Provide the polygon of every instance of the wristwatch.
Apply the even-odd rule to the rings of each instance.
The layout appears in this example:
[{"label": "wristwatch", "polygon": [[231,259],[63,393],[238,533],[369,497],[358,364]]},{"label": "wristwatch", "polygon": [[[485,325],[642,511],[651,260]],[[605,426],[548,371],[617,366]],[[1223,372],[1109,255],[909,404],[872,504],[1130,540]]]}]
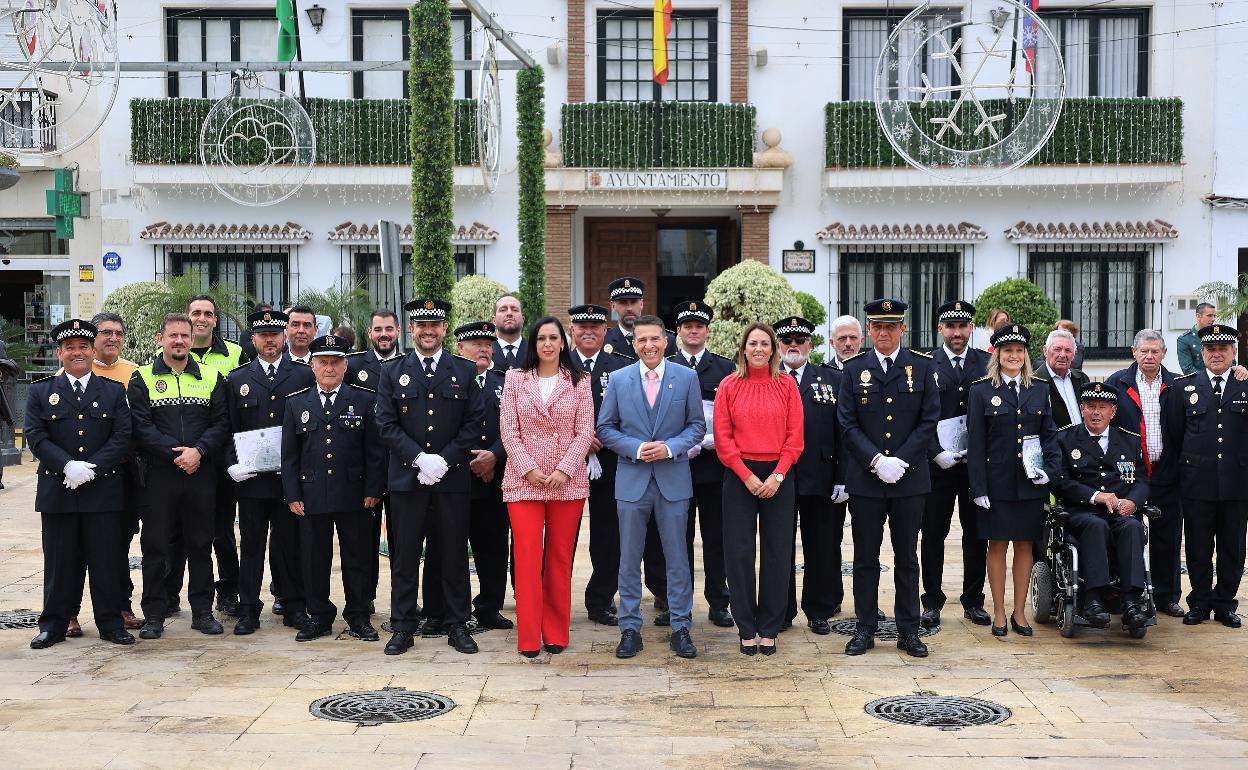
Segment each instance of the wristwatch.
[{"label": "wristwatch", "polygon": [[784,474],[778,473],[773,473],[772,476],[777,482],[783,482],[785,478]]}]

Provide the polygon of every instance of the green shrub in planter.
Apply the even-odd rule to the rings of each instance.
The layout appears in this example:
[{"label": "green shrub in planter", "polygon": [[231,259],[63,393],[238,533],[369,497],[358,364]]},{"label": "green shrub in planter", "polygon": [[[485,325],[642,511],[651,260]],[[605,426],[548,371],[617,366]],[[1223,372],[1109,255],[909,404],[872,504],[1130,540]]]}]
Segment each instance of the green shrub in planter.
[{"label": "green shrub in planter", "polygon": [[498,299],[509,292],[508,288],[502,283],[482,275],[471,275],[457,282],[452,289],[450,300],[452,304],[451,332],[459,326],[472,321],[488,321],[493,316],[495,305]]},{"label": "green shrub in planter", "polygon": [[975,301],[976,311],[974,321],[976,326],[986,326],[989,312],[994,308],[1001,308],[1008,313],[1012,322],[1028,326],[1032,336],[1029,351],[1033,357],[1041,355],[1046,337],[1059,317],[1057,305],[1039,286],[1028,280],[1020,278],[1010,278],[987,287]]},{"label": "green shrub in planter", "polygon": [[126,335],[121,356],[140,364],[149,363],[158,347],[156,338],[162,318],[169,312],[184,312],[191,297],[201,294],[212,296],[217,304],[219,315],[230,318],[241,327],[253,300],[243,293],[217,284],[204,291],[198,274],[191,273],[184,276],[173,276],[162,282],[141,282],[128,284],[113,291],[105,299],[101,310],[120,314],[125,321]]},{"label": "green shrub in planter", "polygon": [[802,309],[791,286],[786,279],[763,262],[747,259],[719,274],[709,285],[704,300],[714,309],[715,317],[711,324],[708,345],[713,352],[734,359],[742,330],[752,322],[760,321],[769,324],[782,317],[801,314]]}]

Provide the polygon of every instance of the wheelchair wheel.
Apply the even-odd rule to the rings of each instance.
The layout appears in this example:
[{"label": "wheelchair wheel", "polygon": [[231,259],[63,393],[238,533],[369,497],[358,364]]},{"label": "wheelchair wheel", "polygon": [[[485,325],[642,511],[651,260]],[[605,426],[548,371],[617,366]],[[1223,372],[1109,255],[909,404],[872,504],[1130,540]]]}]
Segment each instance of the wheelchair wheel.
[{"label": "wheelchair wheel", "polygon": [[1030,596],[1034,622],[1046,625],[1053,621],[1053,589],[1052,572],[1048,563],[1042,561],[1033,564],[1030,579]]},{"label": "wheelchair wheel", "polygon": [[1068,601],[1062,601],[1061,603],[1059,632],[1063,638],[1070,638],[1074,636],[1075,629],[1074,614],[1074,604]]},{"label": "wheelchair wheel", "polygon": [[1141,639],[1145,638],[1147,632],[1147,628],[1134,628],[1128,630],[1130,637],[1134,639]]}]

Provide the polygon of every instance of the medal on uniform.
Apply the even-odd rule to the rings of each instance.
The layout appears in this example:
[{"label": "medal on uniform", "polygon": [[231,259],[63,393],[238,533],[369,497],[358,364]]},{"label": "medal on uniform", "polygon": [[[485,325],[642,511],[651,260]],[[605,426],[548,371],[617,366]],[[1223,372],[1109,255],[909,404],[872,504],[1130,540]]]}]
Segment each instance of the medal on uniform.
[{"label": "medal on uniform", "polygon": [[244,397],[248,395],[250,391],[249,385],[245,383],[241,385],[239,391],[239,395]]},{"label": "medal on uniform", "polygon": [[865,386],[869,386],[871,378],[871,372],[868,370],[863,370],[860,375],[860,379],[861,383]]},{"label": "medal on uniform", "polygon": [[905,368],[905,374],[906,374],[908,390],[913,393],[914,388],[913,371],[914,367],[911,365],[907,365]]},{"label": "medal on uniform", "polygon": [[57,405],[60,401],[60,396],[56,393],[52,393],[48,399],[49,404],[53,406]]},{"label": "medal on uniform", "polygon": [[603,350],[607,353],[609,354],[613,352],[613,345],[608,343],[608,344],[604,345]]},{"label": "medal on uniform", "polygon": [[410,378],[408,374],[405,373],[400,376],[399,380],[399,384],[404,387],[408,386],[410,382]]},{"label": "medal on uniform", "polygon": [[449,379],[451,379],[451,382],[456,382],[456,378],[453,376]]},{"label": "medal on uniform", "polygon": [[1185,386],[1184,390],[1187,391],[1194,391],[1195,389],[1195,385],[1190,384]]},{"label": "medal on uniform", "polygon": [[1081,450],[1075,448],[1070,452],[1071,459],[1075,460],[1079,460],[1082,456]]},{"label": "medal on uniform", "polygon": [[994,395],[990,400],[991,406],[998,407],[1002,405],[1002,400],[1000,396]]},{"label": "medal on uniform", "polygon": [[1190,403],[1194,405],[1198,403],[1199,399],[1199,395],[1194,392],[1190,394],[1189,399]]},{"label": "medal on uniform", "polygon": [[305,424],[309,422],[310,418],[310,414],[309,411],[303,411],[300,416],[301,422]]},{"label": "medal on uniform", "polygon": [[368,372],[365,370],[360,370],[356,378],[361,382],[367,381],[368,377]]}]

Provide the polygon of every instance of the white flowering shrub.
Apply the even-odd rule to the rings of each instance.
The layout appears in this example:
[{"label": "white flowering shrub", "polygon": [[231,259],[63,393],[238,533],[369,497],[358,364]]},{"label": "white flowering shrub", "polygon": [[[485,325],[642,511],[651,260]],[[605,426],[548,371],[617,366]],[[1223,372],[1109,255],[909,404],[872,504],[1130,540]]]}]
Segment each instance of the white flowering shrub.
[{"label": "white flowering shrub", "polygon": [[721,273],[709,284],[704,301],[714,309],[715,317],[711,324],[708,346],[713,352],[734,359],[742,330],[751,323],[758,321],[770,324],[782,317],[801,314],[801,309],[793,289],[786,279],[766,264],[752,259],[747,259]]},{"label": "white flowering shrub", "polygon": [[509,289],[502,283],[482,275],[471,275],[456,283],[451,291],[452,317],[450,325],[451,332],[460,325],[474,321],[489,321],[493,315],[496,302],[502,296],[509,293]]},{"label": "white flowering shrub", "polygon": [[154,351],[158,349],[156,338],[160,323],[167,312],[171,312],[167,302],[153,301],[166,294],[171,300],[174,293],[162,282],[137,282],[120,287],[109,294],[103,303],[102,310],[119,314],[125,322],[126,334],[121,356],[137,363],[144,364],[150,361]]}]

